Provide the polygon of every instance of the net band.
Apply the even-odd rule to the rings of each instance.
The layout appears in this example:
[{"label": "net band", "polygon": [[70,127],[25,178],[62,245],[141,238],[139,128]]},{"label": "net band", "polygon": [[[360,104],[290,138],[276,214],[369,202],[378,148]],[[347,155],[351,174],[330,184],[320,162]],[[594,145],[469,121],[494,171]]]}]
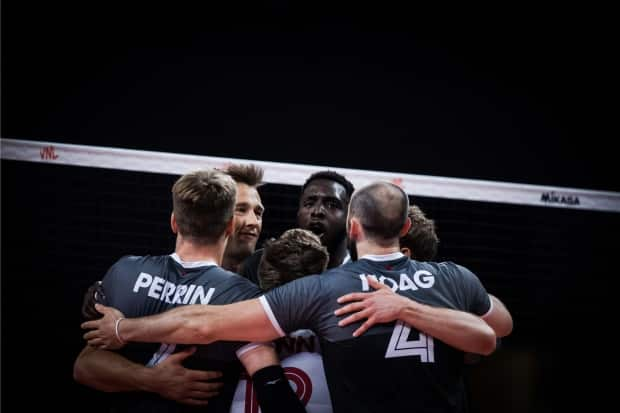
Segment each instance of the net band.
[{"label": "net band", "polygon": [[550,207],[620,212],[620,192],[602,191],[561,187],[557,187],[422,175],[299,164],[272,162],[256,160],[218,157],[92,146],[68,144],[53,142],[7,139],[1,138],[0,143],[1,159],[58,164],[179,175],[198,169],[213,167],[222,168],[231,163],[253,163],[265,169],[264,181],[268,183],[295,185],[302,185],[311,174],[323,170],[329,169],[345,175],[357,188],[378,180],[390,181],[399,185],[410,195],[428,197]]}]

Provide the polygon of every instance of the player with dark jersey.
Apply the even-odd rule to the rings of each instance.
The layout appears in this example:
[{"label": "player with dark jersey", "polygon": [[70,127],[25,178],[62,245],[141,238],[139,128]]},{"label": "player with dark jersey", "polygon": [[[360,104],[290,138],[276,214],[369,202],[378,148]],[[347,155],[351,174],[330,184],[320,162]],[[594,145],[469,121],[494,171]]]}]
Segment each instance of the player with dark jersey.
[{"label": "player with dark jersey", "polygon": [[[112,266],[104,278],[102,291],[108,303],[119,307],[129,314],[136,316],[153,314],[176,307],[205,307],[209,304],[224,304],[256,296],[260,290],[244,278],[219,268],[227,243],[235,227],[236,184],[230,175],[216,170],[202,170],[184,174],[172,186],[173,209],[170,219],[171,230],[176,234],[175,252],[168,256],[124,257]],[[289,385],[272,345],[254,344],[240,348],[242,343],[217,343],[197,350],[191,359],[186,358],[192,354],[190,349],[171,355],[178,347],[172,344],[157,346],[128,346],[125,356],[136,365],[154,367],[138,370],[152,376],[160,372],[159,365],[173,366],[183,361],[182,376],[188,376],[188,385],[181,394],[167,392],[167,380],[160,384],[157,393],[165,398],[146,392],[127,392],[144,389],[134,384],[142,376],[132,377],[133,369],[109,369],[100,382],[114,392],[124,392],[115,411],[175,412],[194,411],[228,412],[240,371],[239,359],[258,386],[257,399],[266,412],[304,412],[303,406]],[[224,386],[217,397],[206,400],[221,385],[204,382],[218,375],[203,370],[223,371]],[[87,346],[78,357],[79,360],[96,350],[94,346]],[[123,341],[119,332],[122,319],[117,319],[114,327],[118,340]],[[80,377],[82,369],[74,367],[74,376]],[[180,381],[175,377],[168,377],[175,385]],[[120,378],[121,372],[128,372]]]},{"label": "player with dark jersey", "polygon": [[354,326],[338,327],[339,318],[332,313],[339,308],[337,298],[352,291],[369,291],[367,277],[374,277],[399,293],[424,304],[455,309],[483,315],[491,308],[488,295],[476,276],[463,267],[452,263],[424,263],[411,260],[399,253],[380,256],[366,256],[317,276],[307,277],[269,292],[260,299],[275,328],[283,334],[301,328],[310,328],[320,336],[326,374],[335,411],[376,412],[398,412],[411,410],[410,399],[416,399],[416,412],[460,412],[463,408],[457,404],[462,398],[462,352],[399,322],[376,326],[360,338],[352,338]]},{"label": "player with dark jersey", "polygon": [[[128,316],[135,317],[156,314],[179,305],[194,304],[226,304],[258,296],[262,292],[257,286],[240,276],[225,270],[210,261],[184,262],[175,254],[163,256],[128,256],[122,258],[110,268],[103,280],[103,289],[106,293],[107,303],[120,309]],[[198,370],[217,370],[222,372],[223,387],[218,395],[210,399],[206,408],[201,406],[200,411],[219,412],[228,412],[232,397],[238,381],[241,367],[236,354],[245,343],[237,342],[218,342],[205,346],[199,346],[196,352],[183,363],[186,367]],[[127,411],[164,411],[168,412],[197,411],[200,409],[161,398],[157,394],[139,393],[129,393],[118,396]],[[178,349],[174,344],[133,344],[124,348],[123,352],[130,360],[151,366],[156,365]]]},{"label": "player with dark jersey", "polygon": [[[95,350],[88,348],[80,353],[74,365],[74,376],[76,381],[93,388],[108,392],[146,391],[160,394],[162,397],[182,403],[208,403],[208,399],[219,390],[220,383],[216,381],[207,381],[220,376],[220,371],[189,370],[183,367],[184,358],[193,352],[193,347],[178,353],[164,362],[156,365],[157,369],[151,369],[147,366],[130,361],[116,353]],[[263,169],[253,164],[231,164],[226,166],[225,172],[232,177],[236,184],[236,194],[234,210],[234,227],[222,256],[221,267],[233,272],[238,272],[238,268],[243,259],[253,252],[262,227],[262,218],[264,207],[257,189],[262,183]],[[82,314],[86,320],[98,318],[102,316],[95,310],[95,304],[99,302],[104,303],[105,293],[99,280],[87,289],[82,307]],[[133,376],[136,380],[127,379]],[[195,260],[201,259],[198,255]]]}]

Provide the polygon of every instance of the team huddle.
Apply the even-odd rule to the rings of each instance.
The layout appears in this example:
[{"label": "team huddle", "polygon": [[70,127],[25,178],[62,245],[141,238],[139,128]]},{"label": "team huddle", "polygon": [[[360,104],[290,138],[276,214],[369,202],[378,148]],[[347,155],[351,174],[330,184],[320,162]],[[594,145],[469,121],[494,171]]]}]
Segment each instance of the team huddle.
[{"label": "team huddle", "polygon": [[478,278],[469,269],[451,262],[433,262],[439,241],[433,224],[398,186],[385,182],[376,182],[356,190],[345,177],[332,171],[315,172],[303,185],[297,215],[297,226],[256,250],[264,209],[257,189],[262,183],[262,170],[254,165],[230,165],[225,171],[203,170],[181,176],[172,187],[173,209],[169,223],[176,236],[175,252],[165,256],[125,256],[115,263],[101,281],[88,290],[83,308],[86,345],[74,364],[75,380],[97,389],[116,393],[112,411],[138,411],[283,412],[461,412],[467,409],[463,373],[465,353],[488,355],[495,350],[496,340],[512,332],[512,318],[502,303],[486,291]]}]

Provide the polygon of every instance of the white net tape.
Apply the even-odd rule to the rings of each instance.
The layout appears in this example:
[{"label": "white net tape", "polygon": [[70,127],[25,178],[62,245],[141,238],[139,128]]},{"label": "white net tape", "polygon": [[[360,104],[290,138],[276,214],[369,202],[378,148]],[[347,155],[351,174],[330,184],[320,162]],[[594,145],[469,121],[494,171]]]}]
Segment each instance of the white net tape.
[{"label": "white net tape", "polygon": [[1,159],[102,168],[180,175],[193,170],[212,167],[221,168],[230,163],[254,163],[264,168],[265,172],[264,180],[269,183],[296,185],[302,185],[309,175],[315,172],[328,169],[344,174],[357,188],[378,180],[386,180],[398,184],[410,195],[428,197],[551,207],[620,212],[620,193],[616,192],[522,184],[388,172],[274,162],[245,159],[228,158],[149,151],[67,144],[53,142],[0,139]]}]

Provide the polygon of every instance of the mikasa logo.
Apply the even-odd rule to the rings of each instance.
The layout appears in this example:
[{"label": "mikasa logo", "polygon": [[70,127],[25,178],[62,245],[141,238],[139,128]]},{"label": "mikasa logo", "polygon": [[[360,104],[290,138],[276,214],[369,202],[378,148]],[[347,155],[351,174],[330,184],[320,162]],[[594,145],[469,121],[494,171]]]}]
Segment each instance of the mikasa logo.
[{"label": "mikasa logo", "polygon": [[578,195],[556,193],[556,192],[552,191],[550,192],[546,192],[542,193],[541,198],[541,202],[550,203],[557,203],[569,205],[579,205],[580,203]]},{"label": "mikasa logo", "polygon": [[138,276],[133,289],[133,293],[138,293],[139,289],[148,288],[148,296],[158,300],[173,304],[208,304],[215,291],[215,288],[210,288],[205,292],[204,286],[190,284],[190,285],[177,285],[157,276],[154,277],[147,273],[141,272]]},{"label": "mikasa logo", "polygon": [[[435,279],[434,275],[428,271],[424,270],[417,270],[411,279],[408,275],[404,273],[400,274],[399,281],[383,276],[379,277],[378,281],[390,287],[394,291],[418,290],[420,288],[430,288],[434,285]],[[375,275],[360,274],[359,276],[362,282],[362,291],[370,291],[367,276],[377,280]]]}]

